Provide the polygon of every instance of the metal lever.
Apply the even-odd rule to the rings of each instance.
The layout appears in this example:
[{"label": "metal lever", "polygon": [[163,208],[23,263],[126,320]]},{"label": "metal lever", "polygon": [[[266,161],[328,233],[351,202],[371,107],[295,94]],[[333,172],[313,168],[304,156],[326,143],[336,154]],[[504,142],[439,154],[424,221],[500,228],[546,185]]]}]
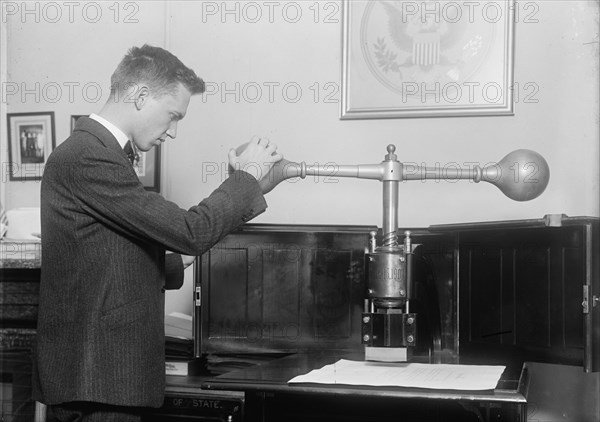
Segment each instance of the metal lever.
[{"label": "metal lever", "polygon": [[[263,192],[267,193],[284,180],[297,177],[304,178],[308,175],[335,177],[345,177],[378,180],[384,182],[398,182],[408,180],[444,179],[448,180],[467,179],[476,182],[484,181],[495,185],[508,197],[517,201],[527,201],[537,197],[546,189],[549,179],[549,167],[545,159],[537,152],[525,149],[520,149],[510,153],[497,163],[483,168],[476,166],[467,169],[453,168],[440,169],[400,163],[397,159],[394,145],[388,145],[387,149],[388,153],[382,163],[375,164],[311,166],[304,162],[298,163],[283,159],[274,165],[269,174],[262,181]],[[394,196],[394,192],[390,191],[390,196]],[[392,191],[397,189],[392,187]]]}]

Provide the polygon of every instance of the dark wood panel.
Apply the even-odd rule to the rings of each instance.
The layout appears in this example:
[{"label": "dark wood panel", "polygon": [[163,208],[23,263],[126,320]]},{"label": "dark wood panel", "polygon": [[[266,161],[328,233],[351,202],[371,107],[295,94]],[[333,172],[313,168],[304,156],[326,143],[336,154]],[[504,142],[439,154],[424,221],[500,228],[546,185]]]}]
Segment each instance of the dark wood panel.
[{"label": "dark wood panel", "polygon": [[467,300],[465,307],[469,317],[464,321],[471,321],[471,324],[465,325],[466,334],[470,342],[500,343],[502,339],[502,333],[506,331],[502,323],[503,308],[502,297],[503,284],[501,267],[502,261],[502,248],[478,248],[465,251],[468,255],[466,270],[463,278],[467,281],[460,287],[466,289],[465,299]]},{"label": "dark wood panel", "polygon": [[259,229],[238,231],[226,237],[202,261],[202,265],[198,273],[203,295],[201,328],[202,352],[285,352],[324,348],[359,348],[360,315],[364,294],[364,250],[372,227],[356,228],[321,227],[322,231],[313,231],[312,227],[294,226],[275,230],[271,225]]},{"label": "dark wood panel", "polygon": [[515,248],[515,258],[513,270],[515,279],[516,323],[516,345],[530,345],[542,347],[550,347],[550,330],[554,328],[550,324],[550,276],[549,271],[550,263],[549,250],[546,245],[525,245]]},{"label": "dark wood panel", "polygon": [[204,257],[208,257],[208,268],[217,268],[219,271],[211,271],[210,276],[207,281],[210,285],[206,290],[210,299],[205,304],[212,317],[208,326],[207,334],[208,338],[246,338],[248,334],[246,328],[248,324],[248,283],[250,267],[247,250],[242,248],[215,248]]},{"label": "dark wood panel", "polygon": [[350,338],[352,333],[352,299],[351,295],[352,287],[352,279],[347,275],[352,266],[352,253],[348,251],[315,250],[314,253],[310,286],[314,311],[315,338]]},{"label": "dark wood panel", "polygon": [[460,355],[466,359],[487,356],[499,360],[532,360],[583,365],[584,333],[582,303],[587,271],[585,262],[586,250],[586,224],[571,224],[563,227],[520,227],[513,230],[506,226],[494,231],[490,226],[478,231],[473,225],[466,231],[458,233],[460,278]]},{"label": "dark wood panel", "polygon": [[561,249],[562,255],[563,270],[560,274],[561,278],[561,288],[563,311],[561,314],[563,331],[561,340],[564,348],[579,348],[583,347],[583,327],[581,313],[582,289],[577,288],[581,280],[585,280],[585,250],[581,249],[567,248]]},{"label": "dark wood panel", "polygon": [[19,328],[34,328],[37,322],[39,297],[40,268],[19,268],[9,269],[5,268],[0,270],[0,322],[4,328],[12,327]]},{"label": "dark wood panel", "polygon": [[262,322],[265,327],[272,327],[270,335],[277,337],[295,337],[299,334],[300,286],[300,252],[295,249],[275,249],[263,251],[263,271],[262,288],[263,292],[262,303]]}]

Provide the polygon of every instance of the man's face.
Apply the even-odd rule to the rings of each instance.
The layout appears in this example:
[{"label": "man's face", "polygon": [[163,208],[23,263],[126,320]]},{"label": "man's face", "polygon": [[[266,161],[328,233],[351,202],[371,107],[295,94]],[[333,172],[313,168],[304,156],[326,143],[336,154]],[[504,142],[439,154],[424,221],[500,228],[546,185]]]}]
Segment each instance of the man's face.
[{"label": "man's face", "polygon": [[186,114],[191,95],[189,91],[183,85],[179,84],[178,89],[172,94],[165,94],[161,96],[153,96],[151,92],[144,100],[142,104],[138,109],[139,115],[134,131],[132,134],[133,141],[139,150],[144,151],[148,151],[164,142],[169,138],[175,138],[177,133],[177,124]]}]

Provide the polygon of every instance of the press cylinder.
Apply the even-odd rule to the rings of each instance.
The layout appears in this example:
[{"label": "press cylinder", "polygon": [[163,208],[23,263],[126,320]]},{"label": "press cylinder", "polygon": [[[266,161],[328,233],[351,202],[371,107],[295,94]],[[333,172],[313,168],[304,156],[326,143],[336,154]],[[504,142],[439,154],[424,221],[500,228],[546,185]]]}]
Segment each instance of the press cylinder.
[{"label": "press cylinder", "polygon": [[406,258],[404,252],[400,249],[392,251],[378,251],[366,254],[366,266],[368,285],[367,297],[374,300],[376,306],[383,307],[400,307],[405,300],[407,295],[406,268]]}]

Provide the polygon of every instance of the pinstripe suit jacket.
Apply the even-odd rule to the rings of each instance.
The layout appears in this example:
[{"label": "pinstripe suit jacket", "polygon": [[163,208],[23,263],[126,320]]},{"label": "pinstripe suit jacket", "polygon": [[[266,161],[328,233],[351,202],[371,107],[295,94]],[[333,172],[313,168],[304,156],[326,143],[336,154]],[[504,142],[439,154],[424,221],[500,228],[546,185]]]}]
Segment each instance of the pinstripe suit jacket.
[{"label": "pinstripe suit jacket", "polygon": [[244,172],[236,171],[206,199],[186,211],[156,194],[144,190],[124,152],[112,134],[96,121],[83,117],[78,120],[73,135],[54,150],[45,167],[41,189],[42,266],[36,354],[34,365],[34,399],[49,404],[76,401],[91,401],[118,405],[158,407],[163,403],[165,377],[164,354],[164,288],[180,288],[183,278],[182,260],[178,254],[165,254],[165,250],[199,256],[232,230],[265,210],[266,204],[256,179]]}]

